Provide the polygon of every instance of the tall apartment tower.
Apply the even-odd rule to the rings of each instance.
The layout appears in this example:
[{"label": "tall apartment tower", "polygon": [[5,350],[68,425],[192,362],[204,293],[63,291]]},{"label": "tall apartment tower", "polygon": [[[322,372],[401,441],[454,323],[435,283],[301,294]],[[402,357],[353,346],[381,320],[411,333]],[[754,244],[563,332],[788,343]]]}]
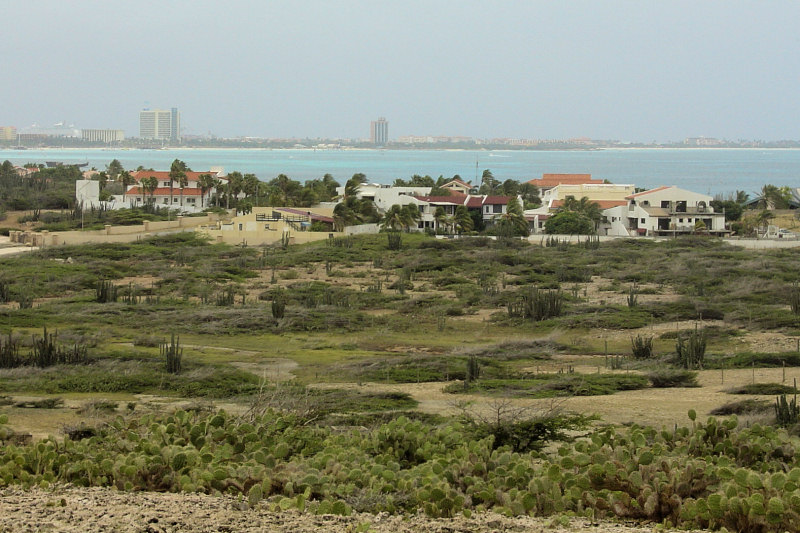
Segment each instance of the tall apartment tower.
[{"label": "tall apartment tower", "polygon": [[379,145],[386,145],[388,142],[388,122],[384,117],[380,117],[377,121],[372,121],[370,127],[370,140],[372,144]]},{"label": "tall apartment tower", "polygon": [[145,109],[140,112],[140,131],[139,138],[148,139],[166,140],[174,142],[180,141],[180,114],[177,108],[173,108],[170,110],[152,109]]}]

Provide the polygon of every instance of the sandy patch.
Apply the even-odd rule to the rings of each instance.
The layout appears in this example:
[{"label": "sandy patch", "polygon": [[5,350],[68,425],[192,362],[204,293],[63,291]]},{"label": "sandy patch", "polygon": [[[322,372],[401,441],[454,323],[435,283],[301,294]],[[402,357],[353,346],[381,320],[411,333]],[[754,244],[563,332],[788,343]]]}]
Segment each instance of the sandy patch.
[{"label": "sandy patch", "polygon": [[[394,516],[357,513],[349,517],[303,514],[296,512],[271,512],[262,504],[251,510],[246,503],[229,496],[141,492],[125,493],[103,488],[82,488],[58,486],[51,490],[10,488],[0,490],[0,516],[4,517],[0,532],[26,532],[31,531],[77,533],[101,531],[148,533],[210,532],[339,533],[357,531],[359,526],[368,524],[368,531],[376,533],[450,533],[529,532],[628,533],[652,531],[652,526],[572,519],[568,527],[554,525],[550,519],[534,517],[510,518],[491,513],[477,514],[470,518],[432,519],[422,515]],[[659,527],[659,531],[671,531]]]}]

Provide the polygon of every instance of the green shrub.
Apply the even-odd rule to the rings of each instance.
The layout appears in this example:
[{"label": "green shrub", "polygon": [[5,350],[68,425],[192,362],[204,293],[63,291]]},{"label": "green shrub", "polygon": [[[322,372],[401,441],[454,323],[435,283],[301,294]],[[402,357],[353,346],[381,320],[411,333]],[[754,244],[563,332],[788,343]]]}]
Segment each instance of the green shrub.
[{"label": "green shrub", "polygon": [[632,354],[635,359],[650,359],[653,355],[653,349],[652,345],[653,341],[653,337],[648,337],[638,334],[636,336],[631,338]]},{"label": "green shrub", "polygon": [[678,363],[682,368],[691,369],[703,368],[707,341],[704,332],[695,330],[686,337],[679,336],[676,345],[676,354]]},{"label": "green shrub", "polygon": [[700,387],[697,381],[697,372],[681,369],[663,369],[648,373],[647,376],[654,388],[696,387]]},{"label": "green shrub", "polygon": [[744,400],[727,403],[720,407],[711,410],[710,414],[717,416],[742,415],[763,415],[769,413],[774,409],[774,405],[765,400],[748,399]]},{"label": "green shrub", "polygon": [[794,394],[798,392],[794,387],[776,383],[753,383],[730,389],[729,388],[726,392],[730,394],[745,395],[771,395],[775,396],[779,395]]},{"label": "green shrub", "polygon": [[173,332],[170,343],[164,343],[160,345],[161,356],[165,361],[165,368],[168,373],[173,374],[180,374],[183,349],[180,345],[180,337],[177,338]]}]

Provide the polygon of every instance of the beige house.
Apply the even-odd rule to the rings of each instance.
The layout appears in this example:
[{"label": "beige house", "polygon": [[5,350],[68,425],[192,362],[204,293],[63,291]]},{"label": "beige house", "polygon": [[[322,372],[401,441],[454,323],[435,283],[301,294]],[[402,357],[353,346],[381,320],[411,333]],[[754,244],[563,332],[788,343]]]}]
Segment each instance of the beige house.
[{"label": "beige house", "polygon": [[571,196],[572,197],[579,200],[584,197],[596,202],[607,201],[619,201],[627,204],[626,198],[635,192],[635,186],[632,184],[580,183],[582,184],[560,184],[543,192],[541,196],[543,205],[549,208],[558,207],[553,205],[556,201],[562,201]]},{"label": "beige house", "polygon": [[334,230],[333,209],[327,208],[255,207],[250,213],[233,217],[230,221],[226,221],[198,229],[216,241],[234,245],[241,244],[254,245],[271,244],[279,242],[288,237],[290,244],[303,243],[326,239],[342,234]]},{"label": "beige house", "polygon": [[468,183],[456,178],[446,183],[441,186],[442,189],[446,189],[452,192],[458,193],[464,195],[471,193],[475,187]]},{"label": "beige house", "polygon": [[663,186],[651,190],[628,195],[626,204],[603,210],[605,220],[597,231],[602,235],[625,236],[671,236],[701,232],[716,235],[727,235],[724,212],[716,212],[710,204],[713,198],[711,196],[684,190],[674,186]]}]

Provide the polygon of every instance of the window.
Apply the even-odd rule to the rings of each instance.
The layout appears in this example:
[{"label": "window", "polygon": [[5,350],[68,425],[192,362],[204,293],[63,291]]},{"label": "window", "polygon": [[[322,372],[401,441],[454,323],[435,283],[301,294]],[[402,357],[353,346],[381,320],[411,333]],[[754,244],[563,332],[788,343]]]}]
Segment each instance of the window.
[{"label": "window", "polygon": [[646,219],[645,218],[641,218],[640,221],[640,223],[644,224],[646,221]]},{"label": "window", "polygon": [[493,213],[497,214],[498,213],[502,213],[503,211],[503,206],[499,204],[497,204],[492,206],[493,208]]},{"label": "window", "polygon": [[488,214],[489,212],[489,206],[485,206],[485,208],[484,212]]},{"label": "window", "polygon": [[243,224],[241,223],[239,223],[238,226],[239,231],[242,231],[243,227]]},{"label": "window", "polygon": [[680,218],[678,219],[679,223],[683,223],[684,221],[684,219],[682,218]]}]

